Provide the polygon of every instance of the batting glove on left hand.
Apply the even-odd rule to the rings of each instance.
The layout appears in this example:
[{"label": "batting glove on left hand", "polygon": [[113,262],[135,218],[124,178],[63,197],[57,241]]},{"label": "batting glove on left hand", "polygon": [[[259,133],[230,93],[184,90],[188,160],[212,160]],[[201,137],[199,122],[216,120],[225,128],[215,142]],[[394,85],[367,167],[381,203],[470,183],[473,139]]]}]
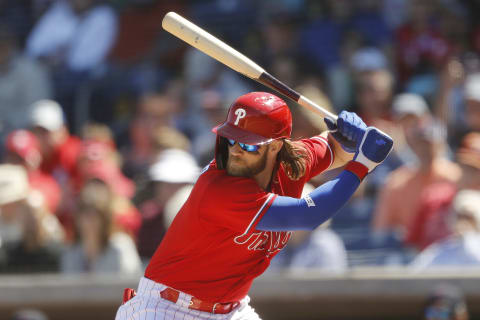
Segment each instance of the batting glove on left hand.
[{"label": "batting glove on left hand", "polygon": [[364,165],[368,169],[368,173],[374,170],[376,166],[377,166],[385,160],[393,148],[393,140],[390,136],[378,129],[374,127],[368,127],[362,139],[354,157],[354,161],[358,162]]},{"label": "batting glove on left hand", "polygon": [[363,121],[357,114],[352,112],[342,111],[339,115],[336,124],[329,118],[325,118],[324,120],[329,130],[332,130],[331,134],[340,144],[345,151],[351,153],[355,153],[358,147],[362,140],[364,134],[367,128],[366,124]]}]

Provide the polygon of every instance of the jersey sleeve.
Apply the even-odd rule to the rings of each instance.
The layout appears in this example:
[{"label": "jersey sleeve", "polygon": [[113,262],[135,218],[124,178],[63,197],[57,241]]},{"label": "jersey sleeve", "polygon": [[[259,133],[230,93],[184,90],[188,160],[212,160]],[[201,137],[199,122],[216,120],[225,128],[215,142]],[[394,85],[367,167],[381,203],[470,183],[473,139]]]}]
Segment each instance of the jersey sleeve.
[{"label": "jersey sleeve", "polygon": [[223,176],[222,179],[217,179],[211,182],[202,197],[202,201],[204,204],[199,212],[200,220],[219,226],[241,232],[248,231],[254,229],[259,221],[271,205],[277,195],[275,194],[266,192],[259,187],[253,179],[242,178],[238,177]]},{"label": "jersey sleeve", "polygon": [[308,139],[304,139],[300,140],[303,144],[306,149],[307,153],[307,164],[306,173],[307,181],[317,175],[329,169],[332,164],[334,160],[334,154],[332,149],[329,144],[327,138],[320,136],[315,136]]}]

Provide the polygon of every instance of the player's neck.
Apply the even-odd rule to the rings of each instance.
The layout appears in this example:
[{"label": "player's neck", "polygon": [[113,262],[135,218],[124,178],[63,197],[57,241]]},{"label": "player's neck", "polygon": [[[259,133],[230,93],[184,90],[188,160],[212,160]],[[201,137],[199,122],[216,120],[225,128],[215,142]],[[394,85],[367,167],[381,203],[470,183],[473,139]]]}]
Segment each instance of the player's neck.
[{"label": "player's neck", "polygon": [[266,165],[265,169],[253,177],[253,178],[262,189],[268,191],[272,177],[273,171],[275,164],[275,160],[271,161],[270,158]]}]

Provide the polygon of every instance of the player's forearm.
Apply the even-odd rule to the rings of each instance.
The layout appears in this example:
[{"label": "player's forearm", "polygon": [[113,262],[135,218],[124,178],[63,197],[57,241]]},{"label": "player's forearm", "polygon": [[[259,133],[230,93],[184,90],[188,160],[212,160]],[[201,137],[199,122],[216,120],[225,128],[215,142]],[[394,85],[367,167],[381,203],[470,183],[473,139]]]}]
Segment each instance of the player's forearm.
[{"label": "player's forearm", "polygon": [[299,199],[289,197],[279,196],[275,199],[272,205],[258,223],[257,229],[267,231],[277,231],[312,230],[330,218],[348,201],[360,184],[360,180],[356,175],[349,171],[345,170],[335,179],[327,182],[317,188],[306,197]]}]

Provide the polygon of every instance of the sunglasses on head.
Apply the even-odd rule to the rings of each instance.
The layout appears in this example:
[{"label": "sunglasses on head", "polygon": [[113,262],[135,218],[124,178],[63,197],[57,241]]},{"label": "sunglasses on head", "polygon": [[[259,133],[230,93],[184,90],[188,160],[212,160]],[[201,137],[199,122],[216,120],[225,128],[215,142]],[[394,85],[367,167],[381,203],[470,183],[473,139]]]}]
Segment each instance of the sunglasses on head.
[{"label": "sunglasses on head", "polygon": [[252,145],[246,144],[230,139],[226,139],[228,143],[230,146],[234,146],[237,142],[238,144],[242,150],[249,152],[253,152],[257,151],[260,147],[260,145]]}]

